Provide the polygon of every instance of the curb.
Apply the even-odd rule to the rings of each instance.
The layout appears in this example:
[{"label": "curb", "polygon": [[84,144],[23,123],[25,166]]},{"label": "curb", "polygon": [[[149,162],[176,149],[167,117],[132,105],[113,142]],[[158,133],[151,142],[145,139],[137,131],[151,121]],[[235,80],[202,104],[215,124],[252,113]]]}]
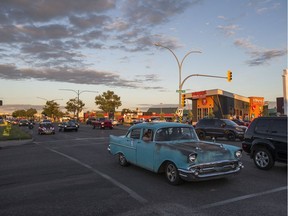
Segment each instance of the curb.
[{"label": "curb", "polygon": [[0,141],[0,148],[5,147],[16,146],[23,145],[29,143],[30,143],[34,140],[32,139],[28,139],[24,140],[12,140],[4,141]]}]

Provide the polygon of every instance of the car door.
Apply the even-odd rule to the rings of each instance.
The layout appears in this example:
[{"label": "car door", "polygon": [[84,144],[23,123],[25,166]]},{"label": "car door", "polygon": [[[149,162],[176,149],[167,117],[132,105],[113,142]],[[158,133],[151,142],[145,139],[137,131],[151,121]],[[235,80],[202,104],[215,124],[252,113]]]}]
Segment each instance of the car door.
[{"label": "car door", "polygon": [[127,160],[131,163],[136,164],[136,159],[137,145],[140,139],[141,135],[141,129],[137,128],[130,131],[129,132],[124,139],[123,148],[121,148],[121,149],[125,156]]},{"label": "car door", "polygon": [[223,125],[224,124],[225,124],[222,120],[218,119],[214,119],[214,123],[213,128],[211,133],[212,137],[213,135],[217,137],[219,136],[223,136],[225,128],[224,130]]},{"label": "car door", "polygon": [[276,152],[276,155],[277,159],[285,161],[287,161],[287,119],[273,119],[272,123],[270,126],[268,139],[274,144]]},{"label": "car door", "polygon": [[203,129],[205,132],[206,136],[213,136],[215,133],[214,128],[215,120],[213,119],[205,119],[205,121],[203,121]]},{"label": "car door", "polygon": [[[136,149],[137,147],[136,154],[136,164],[139,166],[147,169],[153,171],[154,161],[154,153],[155,147],[154,136],[154,132],[152,129],[148,129],[143,128],[141,132],[141,139],[137,140],[136,143]],[[146,130],[151,130],[152,132],[152,137],[150,141],[144,141],[143,139],[144,133],[145,135]]]}]

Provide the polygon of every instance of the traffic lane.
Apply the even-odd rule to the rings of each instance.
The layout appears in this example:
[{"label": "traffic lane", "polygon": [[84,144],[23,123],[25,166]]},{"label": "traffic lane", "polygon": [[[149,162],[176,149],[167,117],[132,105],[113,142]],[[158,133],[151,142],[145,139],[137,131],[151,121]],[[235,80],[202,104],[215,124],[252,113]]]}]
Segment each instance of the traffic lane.
[{"label": "traffic lane", "polygon": [[[175,206],[176,205],[181,212],[188,210],[192,211],[196,209],[200,206],[209,207],[201,210],[202,211],[213,211],[213,205],[212,205],[220,201],[226,201],[226,205],[222,204],[216,208],[219,209],[235,205],[234,199],[239,199],[239,202],[236,202],[238,206],[246,200],[241,200],[241,197],[249,196],[252,200],[251,194],[256,194],[256,198],[261,200],[265,195],[262,196],[261,192],[257,191],[268,191],[256,184],[256,187],[253,186],[251,191],[243,191],[247,186],[240,184],[238,189],[238,181],[243,183],[251,180],[244,178],[241,180],[240,178],[244,171],[247,170],[247,165],[242,173],[234,178],[195,183],[186,183],[179,188],[170,186],[165,181],[164,176],[158,175],[134,166],[132,166],[125,168],[118,165],[116,160],[113,157],[109,159],[105,153],[106,152],[107,144],[105,140],[109,135],[108,131],[107,133],[101,142],[92,142],[87,139],[80,142],[75,140],[74,142],[68,141],[67,143],[63,142],[57,144],[52,148],[59,148],[56,150],[67,151],[66,154],[73,155],[74,158],[78,158],[83,164],[87,164],[100,171],[107,174],[113,179],[125,185],[137,194],[149,201],[149,204],[153,203],[154,207],[152,209],[159,211],[163,208],[167,207],[167,203],[175,202],[175,197],[177,197],[177,202],[170,206]],[[286,204],[285,199],[281,199],[278,203],[281,207],[277,210],[283,210],[283,206],[280,202]],[[113,133],[124,133],[114,129]],[[265,175],[261,181],[265,182]],[[80,155],[85,155],[82,159]],[[189,204],[188,200],[189,200],[193,203]],[[247,205],[243,207],[247,210]],[[269,210],[264,208],[268,213]],[[214,195],[215,199],[211,199]],[[253,178],[252,182],[256,180]],[[177,191],[173,189],[178,188]],[[171,210],[175,208],[170,208]]]},{"label": "traffic lane", "polygon": [[[108,140],[104,139],[103,141],[92,144],[88,151],[81,147],[84,144],[72,144],[72,146],[78,150],[76,151],[70,149],[66,154],[77,156],[81,148],[86,153],[80,155],[86,155],[87,157],[80,159],[88,164],[90,163],[93,167],[108,175],[112,178],[130,188],[150,202],[162,204],[161,203],[171,202],[171,198],[177,197],[177,201],[173,201],[180,205],[184,204],[193,209],[199,206],[203,206],[225,200],[230,200],[233,206],[233,199],[238,197],[241,202],[241,197],[250,197],[251,194],[257,195],[256,198],[262,198],[262,192],[263,192],[280,188],[286,185],[286,173],[285,166],[277,170],[276,168],[267,178],[267,172],[264,172],[254,167],[252,161],[245,155],[242,157],[247,159],[247,165],[240,175],[231,178],[209,181],[205,182],[189,183],[180,186],[180,189],[174,190],[174,188],[166,183],[163,175],[159,175],[134,166],[127,167],[122,167],[117,164],[117,159],[111,156],[104,156],[107,155],[107,148]],[[196,199],[192,199],[192,203],[189,203],[187,197],[191,197],[192,193]],[[283,206],[286,204],[285,199],[281,199],[278,204],[285,203],[279,211],[283,210]],[[170,194],[166,194],[168,190]]]},{"label": "traffic lane", "polygon": [[[0,179],[0,215],[91,215],[115,215],[140,205],[140,203],[134,199],[121,189],[85,167],[47,149],[42,146],[30,144],[13,148],[1,149],[0,170],[1,174]],[[116,201],[121,199],[121,205]]]},{"label": "traffic lane", "polygon": [[91,125],[80,125],[80,127],[77,132],[75,131],[58,131],[58,127],[57,124],[53,124],[55,125],[55,134],[41,135],[38,134],[38,126],[35,126],[33,130],[29,132],[32,133],[33,138],[37,143],[37,141],[42,142],[50,142],[60,140],[66,141],[69,140],[74,140],[87,139],[101,137],[106,136],[110,136],[108,135],[106,130],[97,129],[93,129]]}]

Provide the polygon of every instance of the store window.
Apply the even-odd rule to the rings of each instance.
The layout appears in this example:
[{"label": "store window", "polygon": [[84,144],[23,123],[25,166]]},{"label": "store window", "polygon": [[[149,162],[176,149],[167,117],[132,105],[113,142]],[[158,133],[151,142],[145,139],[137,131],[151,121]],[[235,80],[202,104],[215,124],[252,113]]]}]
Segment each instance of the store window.
[{"label": "store window", "polygon": [[203,109],[199,108],[197,110],[197,120],[199,120],[203,118],[202,115],[202,110]]},{"label": "store window", "polygon": [[207,117],[208,115],[208,108],[203,108],[203,117]]}]

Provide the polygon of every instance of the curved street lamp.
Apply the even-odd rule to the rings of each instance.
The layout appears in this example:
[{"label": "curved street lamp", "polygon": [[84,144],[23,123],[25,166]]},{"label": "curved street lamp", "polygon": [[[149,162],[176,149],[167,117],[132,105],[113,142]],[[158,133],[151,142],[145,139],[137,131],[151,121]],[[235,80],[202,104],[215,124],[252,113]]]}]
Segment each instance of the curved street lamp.
[{"label": "curved street lamp", "polygon": [[200,51],[190,51],[187,53],[185,55],[181,61],[181,63],[178,59],[175,53],[168,47],[162,45],[158,43],[153,44],[156,46],[158,46],[164,48],[168,50],[172,53],[175,58],[177,62],[179,74],[179,90],[178,88],[179,94],[179,98],[178,107],[181,108],[182,108],[181,101],[182,89],[184,81],[182,84],[182,67],[183,63],[187,56],[191,54],[192,53],[203,53]]},{"label": "curved street lamp", "polygon": [[77,94],[77,120],[79,120],[79,98],[80,94],[84,93],[85,92],[91,92],[98,93],[98,91],[82,90],[84,91],[76,90],[78,91],[71,89],[60,89],[58,90],[71,91]]},{"label": "curved street lamp", "polygon": [[46,101],[51,101],[62,100],[64,99],[55,99],[49,100],[45,98],[40,97],[36,97],[38,98]]}]

